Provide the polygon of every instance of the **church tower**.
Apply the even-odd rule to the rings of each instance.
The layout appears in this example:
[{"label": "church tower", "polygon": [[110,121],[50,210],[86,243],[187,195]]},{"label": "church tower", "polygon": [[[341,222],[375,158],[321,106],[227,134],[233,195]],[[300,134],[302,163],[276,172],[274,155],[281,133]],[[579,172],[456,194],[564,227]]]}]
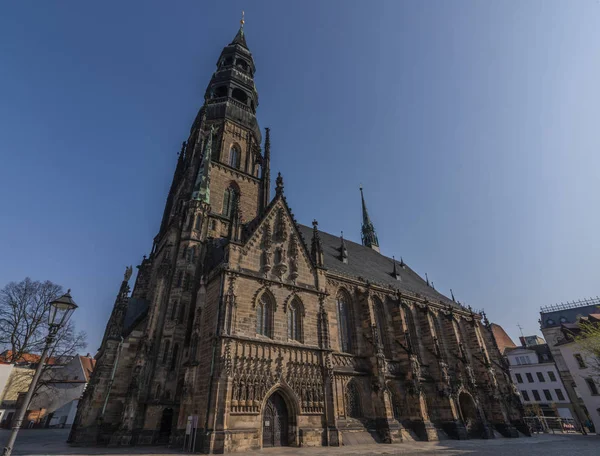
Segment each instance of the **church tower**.
[{"label": "church tower", "polygon": [[192,125],[188,141],[183,145],[167,203],[159,236],[163,235],[173,218],[192,200],[196,203],[187,206],[198,206],[202,204],[211,207],[200,222],[193,213],[194,223],[198,228],[205,223],[203,230],[206,237],[213,238],[228,237],[234,208],[239,205],[238,216],[246,222],[254,219],[270,200],[269,187],[269,146],[268,129],[264,157],[261,153],[261,133],[256,117],[258,94],[254,83],[255,63],[247,45],[242,18],[239,30],[230,44],[223,48],[214,72],[205,91],[204,102]]}]

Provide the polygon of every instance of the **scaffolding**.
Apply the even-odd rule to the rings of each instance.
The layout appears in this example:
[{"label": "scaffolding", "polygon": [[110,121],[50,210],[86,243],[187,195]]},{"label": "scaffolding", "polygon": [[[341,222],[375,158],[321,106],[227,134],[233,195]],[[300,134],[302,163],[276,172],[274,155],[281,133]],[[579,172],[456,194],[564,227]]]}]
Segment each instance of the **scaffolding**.
[{"label": "scaffolding", "polygon": [[549,306],[544,306],[540,308],[541,313],[547,313],[581,307],[592,306],[600,306],[600,297],[596,296],[598,297],[575,301],[551,305]]}]

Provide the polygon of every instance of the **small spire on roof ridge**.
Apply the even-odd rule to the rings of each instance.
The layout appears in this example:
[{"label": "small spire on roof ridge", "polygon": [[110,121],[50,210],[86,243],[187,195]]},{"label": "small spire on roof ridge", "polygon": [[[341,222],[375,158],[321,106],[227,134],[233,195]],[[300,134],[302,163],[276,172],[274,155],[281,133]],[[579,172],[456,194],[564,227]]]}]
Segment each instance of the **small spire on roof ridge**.
[{"label": "small spire on roof ridge", "polygon": [[428,278],[428,274],[426,273],[425,272],[426,278],[426,282],[429,287],[430,285],[430,283]]},{"label": "small spire on roof ridge", "polygon": [[456,302],[454,294],[453,295],[453,291],[454,290],[450,289],[451,293],[451,297],[453,302]]},{"label": "small spire on roof ridge", "polygon": [[432,280],[431,285],[431,287],[435,290],[434,282]]},{"label": "small spire on roof ridge", "polygon": [[393,270],[392,274],[397,280],[400,279],[400,276],[397,270],[395,257],[393,255]]},{"label": "small spire on roof ridge", "polygon": [[404,268],[405,267],[405,263],[403,262],[403,258],[401,255],[400,266],[400,267]]},{"label": "small spire on roof ridge", "polygon": [[343,231],[341,231],[341,235],[340,237],[341,241],[340,254],[341,252],[340,259],[341,259],[343,263],[348,263],[348,253],[346,245],[343,234]]}]

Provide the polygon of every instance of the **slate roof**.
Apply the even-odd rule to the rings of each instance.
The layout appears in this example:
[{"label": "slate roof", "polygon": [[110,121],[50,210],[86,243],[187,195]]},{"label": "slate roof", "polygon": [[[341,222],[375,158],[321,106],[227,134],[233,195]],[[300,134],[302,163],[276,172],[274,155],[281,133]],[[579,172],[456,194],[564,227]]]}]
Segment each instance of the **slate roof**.
[{"label": "slate roof", "polygon": [[[459,308],[463,307],[435,290],[422,278],[405,264],[404,267],[400,267],[400,263],[396,260],[396,269],[400,276],[400,281],[393,277],[393,260],[370,248],[345,239],[348,255],[348,263],[340,261],[341,238],[319,230],[324,253],[324,266],[330,271],[353,278],[361,278],[386,287],[390,286],[397,290],[412,293],[417,293],[435,302],[441,301],[445,304]],[[304,238],[306,244],[310,245],[313,234],[313,228],[298,223],[298,228]]]},{"label": "slate roof", "polygon": [[555,327],[561,326],[561,324],[568,323],[576,323],[579,317],[597,313],[598,311],[598,306],[594,304],[592,305],[562,309],[548,312],[543,310],[540,313],[542,322],[541,323],[542,328]]}]

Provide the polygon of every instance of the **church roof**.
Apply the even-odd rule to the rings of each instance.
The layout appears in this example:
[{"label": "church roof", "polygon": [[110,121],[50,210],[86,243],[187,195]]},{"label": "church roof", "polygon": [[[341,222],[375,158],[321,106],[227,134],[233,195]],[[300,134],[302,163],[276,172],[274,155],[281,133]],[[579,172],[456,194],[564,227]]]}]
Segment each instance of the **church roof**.
[{"label": "church roof", "polygon": [[[319,231],[324,253],[324,266],[330,271],[354,278],[359,278],[384,286],[389,286],[402,292],[416,293],[433,301],[439,302],[459,308],[462,306],[438,292],[429,285],[415,272],[406,265],[401,268],[399,263],[396,268],[401,280],[394,278],[393,273],[393,260],[370,248],[357,243],[345,240],[348,253],[347,263],[342,262],[340,248],[341,244],[340,237]],[[314,228],[299,224],[298,227],[305,240],[311,240]]]}]

